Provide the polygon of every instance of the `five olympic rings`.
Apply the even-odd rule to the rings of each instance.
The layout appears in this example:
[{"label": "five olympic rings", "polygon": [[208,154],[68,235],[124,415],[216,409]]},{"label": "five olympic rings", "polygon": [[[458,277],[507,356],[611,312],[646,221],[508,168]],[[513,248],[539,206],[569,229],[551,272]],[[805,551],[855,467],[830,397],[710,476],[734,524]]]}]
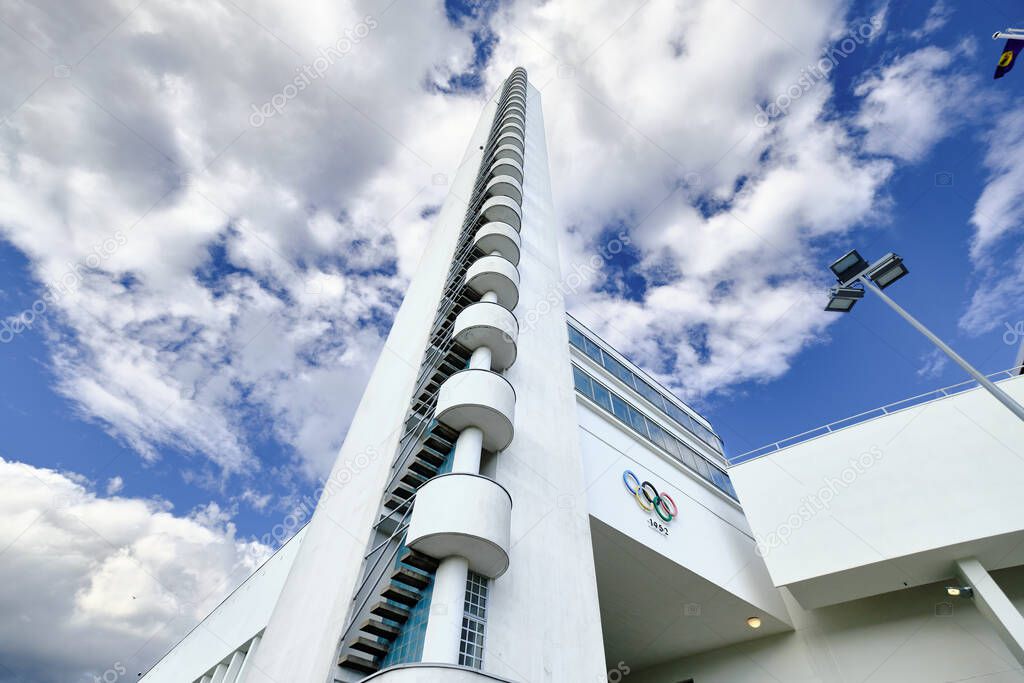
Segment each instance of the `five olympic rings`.
[{"label": "five olympic rings", "polygon": [[625,470],[622,477],[627,490],[634,496],[639,506],[646,512],[654,511],[663,521],[668,522],[678,515],[678,510],[677,506],[670,496],[664,492],[659,493],[653,484],[648,481],[641,482],[631,470]]}]

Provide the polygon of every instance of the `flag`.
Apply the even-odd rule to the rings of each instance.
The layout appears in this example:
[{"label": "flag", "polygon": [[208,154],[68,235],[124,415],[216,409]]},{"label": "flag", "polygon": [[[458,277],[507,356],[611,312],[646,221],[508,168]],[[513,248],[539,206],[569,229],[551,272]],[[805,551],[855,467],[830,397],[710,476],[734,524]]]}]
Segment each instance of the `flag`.
[{"label": "flag", "polygon": [[998,79],[1002,77],[1011,70],[1018,54],[1024,46],[1024,40],[1014,39],[1008,39],[996,67],[994,79]]}]

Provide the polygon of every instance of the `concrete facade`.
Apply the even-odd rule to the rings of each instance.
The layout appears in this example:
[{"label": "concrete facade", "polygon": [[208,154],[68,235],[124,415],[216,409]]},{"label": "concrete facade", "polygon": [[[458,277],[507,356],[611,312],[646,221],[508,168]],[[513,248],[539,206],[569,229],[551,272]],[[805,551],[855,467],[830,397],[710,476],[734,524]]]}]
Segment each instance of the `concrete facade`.
[{"label": "concrete facade", "polygon": [[[813,683],[949,681],[1023,682],[1024,632],[1024,425],[980,390],[968,391],[890,414],[730,467],[713,425],[565,312],[564,297],[572,284],[561,274],[540,94],[517,69],[486,105],[311,522],[142,679],[148,683],[435,681],[706,683]],[[1010,394],[1024,400],[1024,376],[1001,383]],[[975,589],[975,597],[949,597],[946,584]]]}]

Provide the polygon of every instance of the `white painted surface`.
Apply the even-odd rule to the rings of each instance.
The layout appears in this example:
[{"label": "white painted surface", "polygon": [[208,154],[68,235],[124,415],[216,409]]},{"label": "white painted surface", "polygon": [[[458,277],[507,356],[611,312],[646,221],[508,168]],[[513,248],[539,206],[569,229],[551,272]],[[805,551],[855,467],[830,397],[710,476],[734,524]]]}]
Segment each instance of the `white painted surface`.
[{"label": "white painted surface", "polygon": [[379,510],[381,494],[391,472],[391,465],[444,283],[446,279],[481,158],[480,146],[487,140],[495,107],[491,103],[483,112],[438,217],[434,229],[352,421],[329,481],[343,483],[323,495],[309,527],[302,547],[253,663],[244,676],[245,683],[280,683],[284,681],[322,683],[334,674],[338,646],[357,584],[362,563]]},{"label": "white painted surface", "polygon": [[483,670],[512,680],[536,683],[572,681],[600,681],[605,672],[598,603],[579,442],[575,429],[575,411],[568,357],[568,342],[558,252],[559,225],[555,220],[551,201],[540,95],[532,86],[529,91],[522,234],[521,297],[516,313],[520,325],[518,362],[505,373],[517,390],[516,437],[508,448],[494,457],[494,477],[509,490],[515,503],[512,516],[510,567],[507,573],[491,583]]},{"label": "white painted surface", "polygon": [[146,683],[179,683],[196,680],[265,627],[303,540],[307,528],[303,528],[215,609],[204,620],[167,654],[140,680]]},{"label": "white painted surface", "polygon": [[[580,397],[577,411],[585,471],[589,512],[594,517],[723,590],[784,622],[789,621],[780,596],[756,551],[755,542],[741,511],[733,502],[680,464],[656,452],[654,448]],[[679,515],[666,524],[652,512],[645,512],[626,488],[622,478],[624,470],[632,470],[641,481],[649,481],[661,492],[667,493],[677,505]],[[652,521],[667,528],[667,536],[652,525]]]},{"label": "white painted surface", "polygon": [[[970,600],[950,600],[945,596],[942,582],[804,612],[793,598],[787,598],[797,631],[724,648],[642,670],[634,670],[623,680],[632,683],[673,683],[693,678],[696,683],[967,683],[1024,683],[1024,674],[989,623]],[[1019,610],[1024,606],[1024,567],[999,572],[994,576]]]},{"label": "white painted surface", "polygon": [[471,569],[491,578],[500,576],[509,568],[509,534],[512,510],[512,500],[506,490],[496,482],[484,476],[465,473],[453,473],[434,477],[418,489],[405,545],[438,559],[456,555],[467,558]]},{"label": "white painted surface", "polygon": [[500,256],[484,256],[473,262],[466,271],[466,284],[476,292],[481,293],[492,291],[496,293],[500,304],[510,310],[514,310],[519,300],[519,291],[520,275],[516,267],[508,260]]},{"label": "white painted surface", "polygon": [[486,200],[481,207],[481,215],[488,221],[504,222],[521,229],[522,221],[522,216],[519,203],[508,197],[502,196],[495,196]]},{"label": "white painted surface", "polygon": [[513,438],[514,430],[513,424],[516,406],[516,394],[509,381],[497,373],[480,369],[467,369],[455,373],[446,379],[439,389],[434,418],[458,432],[470,426],[482,429],[484,446],[489,450],[499,450],[505,448]]},{"label": "white painted surface", "polygon": [[[871,420],[734,467],[729,472],[757,538],[763,547],[767,565],[776,586],[788,586],[804,607],[816,607],[952,577],[954,560],[975,555],[988,570],[1024,564],[1024,424],[986,392],[973,390]],[[1024,378],[1013,378],[999,385],[1018,400],[1024,399]]]},{"label": "white painted surface", "polygon": [[484,252],[489,254],[496,251],[514,265],[518,265],[520,258],[520,246],[521,242],[519,234],[514,228],[506,223],[491,222],[482,226],[477,232],[474,238],[476,246]]},{"label": "white painted surface", "polygon": [[962,579],[961,585],[970,586],[973,591],[972,599],[979,612],[987,618],[1000,638],[1019,664],[1024,666],[1024,617],[977,559],[973,558],[966,558],[956,562],[957,577]]},{"label": "white painted surface", "polygon": [[447,683],[509,683],[509,679],[498,677],[487,673],[464,668],[425,663],[417,663],[397,666],[378,673],[366,679],[366,683],[432,683],[436,681],[443,681]]},{"label": "white painted surface", "polygon": [[431,597],[431,608],[428,625],[424,637],[422,655],[422,661],[452,664],[457,664],[459,659],[462,619],[469,566],[468,559],[455,555],[451,555],[444,558],[439,564],[435,574]]},{"label": "white painted surface", "polygon": [[493,303],[476,303],[466,307],[457,317],[453,326],[452,333],[456,340],[471,351],[486,346],[491,352],[491,368],[498,371],[505,370],[515,362],[517,350],[516,343],[518,336],[518,324],[513,314],[499,304]]}]

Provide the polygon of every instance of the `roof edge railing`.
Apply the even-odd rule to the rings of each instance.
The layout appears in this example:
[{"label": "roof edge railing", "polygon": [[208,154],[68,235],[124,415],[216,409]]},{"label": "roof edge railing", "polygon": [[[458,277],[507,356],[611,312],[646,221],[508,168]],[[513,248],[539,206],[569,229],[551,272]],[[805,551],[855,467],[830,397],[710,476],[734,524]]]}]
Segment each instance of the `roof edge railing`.
[{"label": "roof edge railing", "polygon": [[[728,458],[728,468],[730,468],[779,451],[785,448],[828,434],[918,405],[954,395],[978,387],[978,382],[971,379],[962,382],[914,396],[844,418],[749,451],[733,457]],[[989,380],[1005,380],[1024,374],[1024,364],[986,375]]]}]

